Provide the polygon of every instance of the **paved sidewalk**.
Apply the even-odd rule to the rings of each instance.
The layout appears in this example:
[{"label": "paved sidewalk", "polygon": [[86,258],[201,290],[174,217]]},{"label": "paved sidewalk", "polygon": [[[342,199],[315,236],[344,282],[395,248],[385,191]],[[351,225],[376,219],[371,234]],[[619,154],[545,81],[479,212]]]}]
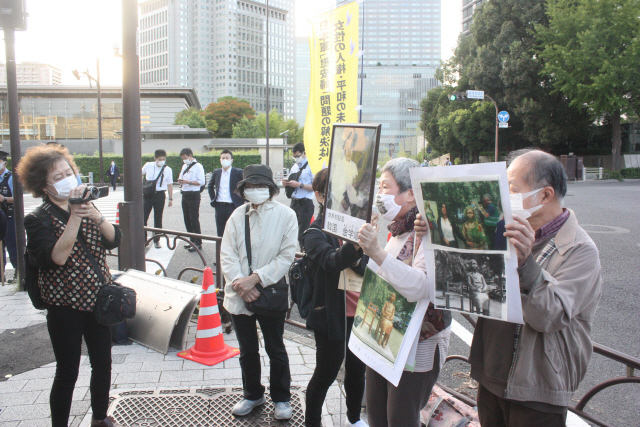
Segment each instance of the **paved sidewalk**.
[{"label": "paved sidewalk", "polygon": [[[112,393],[133,389],[152,389],[189,386],[241,386],[242,382],[238,357],[233,358],[215,366],[208,367],[177,357],[177,349],[171,349],[167,356],[134,343],[126,346],[114,346],[112,350]],[[0,382],[0,427],[38,427],[50,426],[49,394],[55,371],[55,363],[51,363],[11,377],[6,381]],[[13,329],[19,329],[46,321],[43,312],[34,309],[26,293],[16,292],[14,286],[0,287],[0,333]],[[292,385],[306,387],[315,367],[315,351],[313,341],[285,331],[285,340],[291,367]],[[89,427],[91,417],[89,385],[90,369],[88,357],[83,355],[75,390],[69,425],[73,427]],[[341,388],[334,382],[328,393],[323,410],[325,427],[342,426],[346,423],[346,407]],[[262,383],[268,386],[268,358],[262,346],[261,351],[263,368]],[[195,341],[196,323],[191,323],[186,347],[191,347]],[[225,342],[233,347],[238,345],[235,334],[225,335]]]}]

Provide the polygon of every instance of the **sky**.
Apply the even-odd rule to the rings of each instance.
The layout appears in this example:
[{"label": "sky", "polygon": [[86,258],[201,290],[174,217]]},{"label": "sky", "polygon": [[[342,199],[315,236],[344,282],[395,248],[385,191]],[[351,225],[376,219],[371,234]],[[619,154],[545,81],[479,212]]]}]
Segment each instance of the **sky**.
[{"label": "sky", "polygon": [[[122,85],[122,60],[114,55],[113,46],[120,46],[122,37],[121,14],[121,0],[27,0],[27,11],[29,15],[27,20],[28,28],[25,32],[16,32],[16,62],[33,61],[49,64],[62,70],[63,84],[72,85],[87,85],[88,81],[85,76],[78,82],[71,71],[75,69],[82,71],[87,70],[96,78],[96,59],[100,58],[101,84],[106,85]],[[441,0],[442,20],[442,59],[447,59],[455,45],[461,26],[461,0]],[[327,11],[335,4],[335,0],[296,0],[296,35],[307,35],[307,21],[314,16]],[[0,43],[0,61],[5,62],[5,54],[4,43]]]}]

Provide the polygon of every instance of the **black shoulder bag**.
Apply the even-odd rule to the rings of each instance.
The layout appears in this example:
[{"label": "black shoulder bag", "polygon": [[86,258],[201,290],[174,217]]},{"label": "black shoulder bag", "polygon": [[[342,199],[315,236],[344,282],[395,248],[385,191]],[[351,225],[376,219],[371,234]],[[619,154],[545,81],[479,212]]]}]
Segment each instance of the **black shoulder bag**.
[{"label": "black shoulder bag", "polygon": [[[287,180],[291,181],[292,180],[297,181],[300,177],[302,173],[302,172],[308,165],[308,161],[305,165],[296,172],[289,175],[287,179]],[[291,199],[293,194],[296,189],[296,187],[291,187],[287,186],[286,188],[285,186],[285,193],[287,198]]]},{"label": "black shoulder bag", "polygon": [[[113,326],[126,320],[135,317],[136,309],[136,299],[137,295],[134,289],[122,286],[112,281],[107,280],[96,260],[88,248],[86,243],[84,234],[79,229],[78,234],[78,242],[85,254],[95,272],[102,283],[97,295],[96,302],[94,309],[94,315],[99,324],[106,326]],[[66,221],[54,207],[51,211],[57,218],[64,222]]]},{"label": "black shoulder bag", "polygon": [[[245,302],[246,308],[255,314],[273,317],[284,316],[288,309],[289,300],[288,297],[288,287],[284,277],[272,285],[265,288],[259,283],[254,287],[260,292],[260,296],[253,302]],[[250,273],[252,275],[251,262],[252,258],[251,253],[250,228],[249,219],[249,215],[245,215],[245,241]],[[248,213],[251,205],[247,203],[246,213]]]},{"label": "black shoulder bag", "polygon": [[162,166],[162,167],[159,173],[156,178],[157,179],[151,180],[146,180],[146,176],[143,185],[143,197],[149,197],[156,193],[156,184],[159,178],[160,180],[160,185],[162,185],[164,175],[163,172],[166,166],[166,164]]},{"label": "black shoulder bag", "polygon": [[[193,162],[189,164],[182,174],[182,177],[185,177],[184,176],[191,168],[193,166],[198,162],[194,160]],[[206,186],[206,182],[205,182],[205,185],[200,186],[200,192],[201,194],[204,190]],[[206,177],[205,175],[205,181],[206,181]],[[182,194],[182,189],[181,192]]]},{"label": "black shoulder bag", "polygon": [[[24,254],[25,268],[25,277],[24,284],[33,306],[39,310],[47,309],[49,306],[43,299],[41,295],[39,283],[39,268],[35,264],[31,262],[31,257],[26,247]],[[44,212],[42,208],[45,204],[44,203],[38,207],[31,213],[28,215],[40,215]]]}]

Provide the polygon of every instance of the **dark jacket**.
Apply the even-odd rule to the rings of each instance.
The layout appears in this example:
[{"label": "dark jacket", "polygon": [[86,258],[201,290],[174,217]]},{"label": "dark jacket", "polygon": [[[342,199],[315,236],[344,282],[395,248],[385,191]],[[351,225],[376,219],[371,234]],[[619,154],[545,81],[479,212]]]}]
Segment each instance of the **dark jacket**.
[{"label": "dark jacket", "polygon": [[[245,202],[240,196],[235,193],[238,182],[243,179],[243,170],[238,168],[231,167],[230,186],[231,199],[236,208],[244,204]],[[216,206],[216,198],[219,193],[222,169],[215,169],[208,185],[208,191],[210,198],[210,205],[215,208]]]},{"label": "dark jacket", "polygon": [[114,165],[114,171],[112,175],[111,170],[111,165],[109,165],[106,169],[105,174],[108,178],[115,177],[116,181],[119,178],[120,174],[119,169],[117,165]]},{"label": "dark jacket", "polygon": [[[362,258],[360,266],[353,271],[363,275],[369,257],[363,256],[362,250],[356,250],[354,245],[346,241],[341,247],[337,238],[320,231],[307,231],[304,236],[303,241],[304,248],[313,265],[311,282],[314,287],[313,307],[307,319],[308,328],[326,335],[333,341],[344,341],[345,335],[345,298],[344,291],[338,289],[338,285],[341,271],[349,267]],[[309,229],[321,230],[323,220],[321,215],[310,225]]]}]

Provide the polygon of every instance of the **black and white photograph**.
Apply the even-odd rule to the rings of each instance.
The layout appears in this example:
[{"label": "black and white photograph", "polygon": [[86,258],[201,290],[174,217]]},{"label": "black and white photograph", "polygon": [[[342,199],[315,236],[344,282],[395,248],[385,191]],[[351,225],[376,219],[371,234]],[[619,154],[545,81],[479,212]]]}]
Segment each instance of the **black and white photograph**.
[{"label": "black and white photograph", "polygon": [[436,307],[451,310],[493,318],[503,319],[506,315],[506,299],[507,295],[504,254],[473,253],[453,251],[435,250],[435,263]]}]

